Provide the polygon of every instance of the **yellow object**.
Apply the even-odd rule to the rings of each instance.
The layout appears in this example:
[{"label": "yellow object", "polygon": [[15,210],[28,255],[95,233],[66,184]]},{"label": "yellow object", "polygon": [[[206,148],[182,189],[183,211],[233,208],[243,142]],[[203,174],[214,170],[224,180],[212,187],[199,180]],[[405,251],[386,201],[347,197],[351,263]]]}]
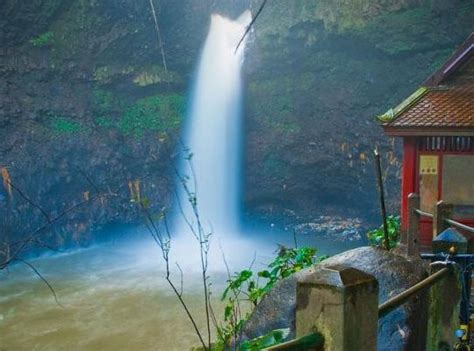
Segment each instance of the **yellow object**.
[{"label": "yellow object", "polygon": [[421,155],[420,158],[420,162],[419,173],[422,175],[437,175],[438,173],[438,156],[428,155]]},{"label": "yellow object", "polygon": [[461,339],[463,341],[467,341],[468,339],[468,334],[469,336],[468,330],[469,332],[469,326],[467,325],[460,325],[460,330],[463,330],[464,332],[464,333]]}]

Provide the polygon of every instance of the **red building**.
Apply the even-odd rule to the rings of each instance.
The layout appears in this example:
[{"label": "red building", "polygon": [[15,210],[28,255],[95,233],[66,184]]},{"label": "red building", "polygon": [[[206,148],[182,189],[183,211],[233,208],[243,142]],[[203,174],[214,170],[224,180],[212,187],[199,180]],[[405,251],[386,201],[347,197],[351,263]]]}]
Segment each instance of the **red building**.
[{"label": "red building", "polygon": [[[442,200],[446,203],[456,205],[458,220],[473,227],[474,217],[471,212],[462,209],[474,206],[474,32],[464,43],[442,67],[428,78],[418,90],[398,106],[379,117],[383,124],[384,131],[387,135],[403,138],[403,159],[401,199],[401,216],[402,232],[406,233],[408,224],[408,194],[413,193],[419,194],[421,210],[433,214],[437,201]],[[433,236],[432,220],[423,216],[420,223],[420,245],[424,246],[429,245]]]}]

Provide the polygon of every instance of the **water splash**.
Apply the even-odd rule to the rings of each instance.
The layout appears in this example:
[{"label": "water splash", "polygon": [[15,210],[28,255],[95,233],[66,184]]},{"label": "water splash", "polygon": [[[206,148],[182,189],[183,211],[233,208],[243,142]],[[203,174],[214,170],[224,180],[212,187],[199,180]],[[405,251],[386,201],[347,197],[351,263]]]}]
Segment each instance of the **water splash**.
[{"label": "water splash", "polygon": [[[240,179],[241,135],[241,68],[243,60],[243,45],[235,52],[236,47],[251,19],[251,11],[247,11],[234,21],[216,14],[212,15],[209,33],[205,43],[199,65],[197,79],[193,93],[188,125],[184,133],[183,143],[192,155],[193,173],[185,161],[180,168],[180,173],[189,176],[192,189],[196,183],[197,208],[207,230],[211,230],[215,233],[234,233],[238,231]],[[185,216],[190,220],[194,219],[186,192],[181,189],[177,195]],[[175,229],[178,234],[189,231],[182,215],[177,214]]]}]

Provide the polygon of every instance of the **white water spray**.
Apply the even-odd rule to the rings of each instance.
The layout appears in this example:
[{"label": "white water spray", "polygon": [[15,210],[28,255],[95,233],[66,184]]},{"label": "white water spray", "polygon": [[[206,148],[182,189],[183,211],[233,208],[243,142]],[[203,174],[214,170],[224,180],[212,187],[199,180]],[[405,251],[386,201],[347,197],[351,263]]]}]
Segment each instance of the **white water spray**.
[{"label": "white water spray", "polygon": [[[184,146],[192,153],[193,175],[186,162],[180,167],[180,173],[190,177],[189,184],[192,190],[196,184],[197,207],[204,226],[217,234],[234,233],[238,230],[239,199],[241,132],[241,68],[243,60],[243,44],[236,53],[236,47],[251,19],[251,11],[245,11],[235,22],[216,14],[212,15],[209,33],[202,54],[199,66],[196,84],[194,88],[188,124],[183,139]],[[179,190],[178,197],[184,213],[190,221],[194,219],[185,190]],[[187,225],[179,213],[175,225],[176,232],[181,233],[189,231]]]}]

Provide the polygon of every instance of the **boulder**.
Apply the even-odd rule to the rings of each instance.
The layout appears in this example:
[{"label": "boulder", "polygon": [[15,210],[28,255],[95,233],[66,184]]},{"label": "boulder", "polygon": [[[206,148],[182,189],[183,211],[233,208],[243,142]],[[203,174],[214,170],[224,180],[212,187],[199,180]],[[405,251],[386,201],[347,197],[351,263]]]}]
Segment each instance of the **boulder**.
[{"label": "boulder", "polygon": [[[339,264],[358,269],[374,276],[379,281],[379,304],[407,289],[427,276],[427,265],[420,259],[408,259],[403,256],[372,247],[361,247],[333,256],[320,264],[326,266]],[[427,300],[426,296],[413,298],[408,302],[379,320],[378,351],[415,350],[423,350],[426,337]],[[250,339],[267,333],[272,330],[282,328],[291,328],[290,338],[294,337],[296,285],[298,278],[302,278],[313,272],[315,268],[309,268],[279,282],[262,300],[250,317],[243,330],[243,339]]]}]

